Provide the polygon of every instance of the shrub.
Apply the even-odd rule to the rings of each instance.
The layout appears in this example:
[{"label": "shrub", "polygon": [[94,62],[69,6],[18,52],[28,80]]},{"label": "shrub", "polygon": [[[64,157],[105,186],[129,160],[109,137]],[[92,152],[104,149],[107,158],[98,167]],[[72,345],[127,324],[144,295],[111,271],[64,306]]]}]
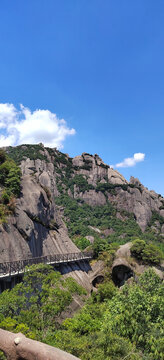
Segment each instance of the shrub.
[{"label": "shrub", "polygon": [[19,168],[14,164],[13,163],[10,169],[7,177],[5,181],[5,186],[9,189],[11,193],[17,196],[19,196],[20,192],[20,184],[21,172],[20,168]]},{"label": "shrub", "polygon": [[164,218],[159,214],[155,211],[152,211],[152,215],[149,226],[150,226],[154,225],[156,221],[159,221],[160,225],[163,225],[164,223]]},{"label": "shrub", "polygon": [[20,168],[16,165],[16,163],[7,156],[4,151],[0,149],[0,184],[3,189],[0,201],[3,205],[0,206],[0,219],[1,223],[6,221],[5,216],[9,214],[10,212],[15,210],[15,201],[14,197],[15,197],[19,196],[21,187],[20,185],[21,177],[21,172]]},{"label": "shrub", "polygon": [[89,185],[86,179],[83,175],[76,175],[69,181],[68,186],[72,191],[73,189],[73,187],[75,183],[78,187],[80,192],[84,192],[90,189],[93,189],[94,188],[93,185]]},{"label": "shrub", "polygon": [[142,254],[142,258],[143,262],[148,263],[156,264],[156,265],[160,264],[160,262],[162,258],[162,254],[160,250],[154,245],[152,244],[148,244],[148,246],[147,244],[143,250]]},{"label": "shrub", "polygon": [[47,157],[43,154],[43,147],[39,144],[35,145],[31,145],[27,144],[25,145],[21,145],[14,147],[9,147],[7,148],[7,152],[10,158],[14,160],[16,164],[20,164],[22,160],[29,158],[29,159],[34,160],[38,159],[42,160],[48,161]]},{"label": "shrub", "polygon": [[[131,240],[133,236],[141,236],[141,231],[138,225],[134,219],[134,215],[132,214],[126,213],[127,220],[123,221],[117,218],[116,217],[116,210],[110,202],[103,206],[96,206],[92,207],[84,202],[80,199],[73,199],[66,195],[62,195],[55,199],[56,204],[64,207],[64,215],[70,237],[77,238],[77,236],[81,237],[85,237],[87,235],[93,235],[96,239],[100,236],[104,237],[104,233],[98,235],[94,230],[95,227],[101,230],[113,228],[114,233],[109,235],[107,239],[99,239],[95,244],[95,257],[100,252],[108,250],[108,243],[116,242],[120,244],[125,243]],[[122,233],[126,233],[126,237],[122,238],[120,237]],[[93,227],[94,228],[90,228],[89,225]]]},{"label": "shrub", "polygon": [[97,238],[94,242],[93,246],[94,256],[95,258],[99,256],[99,254],[103,253],[108,250],[109,250],[109,245],[107,241],[105,239]]},{"label": "shrub", "polygon": [[0,164],[4,163],[6,159],[6,154],[3,149],[0,149]]},{"label": "shrub", "polygon": [[10,199],[10,195],[5,189],[2,194],[2,201],[4,205],[5,203],[5,205],[9,203]]},{"label": "shrub", "polygon": [[111,299],[116,293],[117,292],[116,288],[113,283],[112,281],[107,281],[109,282],[104,282],[103,284],[99,284],[98,289],[98,293],[96,298],[98,302],[103,302],[103,301]]},{"label": "shrub", "polygon": [[92,163],[90,164],[91,163],[87,163],[83,165],[79,168],[82,169],[89,171],[92,169]]},{"label": "shrub", "polygon": [[14,161],[8,158],[8,159],[3,162],[0,166],[0,184],[4,186],[12,193],[17,196],[19,195],[20,189],[21,170],[20,169],[15,163]]},{"label": "shrub", "polygon": [[81,250],[83,250],[90,245],[90,241],[84,237],[77,237],[78,238],[74,239],[74,242],[77,247]]},{"label": "shrub", "polygon": [[140,260],[142,259],[142,252],[145,247],[146,244],[144,240],[136,239],[133,243],[133,244],[130,250],[133,257],[134,256],[136,258]]},{"label": "shrub", "polygon": [[158,247],[153,244],[145,244],[147,243],[143,240],[138,239],[136,240],[135,240],[131,248],[131,252],[132,256],[133,256],[139,260],[141,260],[145,263],[155,264],[156,265],[160,264],[160,262],[163,256],[161,251],[160,251]]},{"label": "shrub", "polygon": [[5,181],[7,178],[12,165],[11,163],[12,162],[7,160],[1,164],[0,167],[0,183],[1,185],[5,185]]},{"label": "shrub", "polygon": [[6,209],[4,205],[0,204],[0,223],[5,223],[6,221]]}]

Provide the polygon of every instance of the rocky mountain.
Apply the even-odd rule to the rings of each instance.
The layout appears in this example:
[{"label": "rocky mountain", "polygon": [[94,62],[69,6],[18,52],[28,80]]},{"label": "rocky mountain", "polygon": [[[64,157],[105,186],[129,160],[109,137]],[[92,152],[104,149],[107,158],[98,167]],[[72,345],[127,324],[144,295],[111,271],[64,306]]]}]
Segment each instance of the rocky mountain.
[{"label": "rocky mountain", "polygon": [[[75,198],[79,197],[92,206],[97,205],[103,205],[107,203],[107,201],[111,202],[118,211],[117,217],[119,215],[119,210],[125,210],[130,213],[134,214],[136,220],[142,231],[145,230],[151,219],[153,211],[164,217],[164,199],[153,191],[150,191],[142,185],[137,178],[131,177],[130,182],[127,181],[118,171],[114,170],[104,163],[98,155],[93,156],[86,153],[84,153],[80,156],[75,157],[72,161],[74,167],[77,167],[76,173],[83,175],[90,186],[91,184],[92,189],[82,192],[80,190],[75,184],[74,189],[74,196]],[[160,225],[156,223],[156,227],[163,233],[164,231],[164,227],[159,229]],[[72,197],[73,194],[69,193]]]},{"label": "rocky mountain", "polygon": [[[21,194],[16,200],[14,214],[9,216],[6,223],[0,225],[0,262],[55,253],[70,253],[80,251],[70,238],[74,239],[84,235],[89,242],[93,242],[97,235],[103,239],[107,237],[109,242],[118,237],[126,242],[128,237],[144,233],[157,238],[158,242],[162,243],[164,234],[164,198],[154,191],[150,191],[141,184],[139,180],[132,177],[129,182],[117,171],[105,164],[97,154],[91,155],[87,153],[71,158],[66,154],[61,153],[55,148],[47,148],[42,144],[37,145],[24,145],[4,148],[8,155],[20,166],[22,174],[21,183]],[[98,215],[94,212],[94,219],[91,212],[96,210],[103,213]],[[69,211],[66,209],[69,202]],[[101,220],[97,223],[98,216]]]}]

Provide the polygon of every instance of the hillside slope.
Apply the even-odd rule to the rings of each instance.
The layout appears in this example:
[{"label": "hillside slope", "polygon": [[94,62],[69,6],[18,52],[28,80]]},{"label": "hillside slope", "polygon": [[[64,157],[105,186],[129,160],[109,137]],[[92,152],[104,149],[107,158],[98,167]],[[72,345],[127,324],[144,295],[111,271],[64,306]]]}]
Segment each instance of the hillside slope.
[{"label": "hillside slope", "polygon": [[42,143],[38,145],[24,145],[5,148],[6,152],[21,168],[22,173],[21,188],[21,195],[17,200],[14,215],[9,217],[6,224],[0,224],[0,262],[29,257],[57,253],[77,252],[79,250],[71,240],[84,235],[91,243],[97,235],[111,242],[119,238],[122,242],[127,242],[131,236],[138,236],[144,232],[148,238],[153,238],[162,244],[164,233],[164,198],[153,191],[150,191],[141,184],[138,179],[131,178],[129,183],[118,171],[112,169],[102,161],[98,155],[92,155],[85,153],[72,159],[66,154],[62,153],[55,149],[45,148]]}]

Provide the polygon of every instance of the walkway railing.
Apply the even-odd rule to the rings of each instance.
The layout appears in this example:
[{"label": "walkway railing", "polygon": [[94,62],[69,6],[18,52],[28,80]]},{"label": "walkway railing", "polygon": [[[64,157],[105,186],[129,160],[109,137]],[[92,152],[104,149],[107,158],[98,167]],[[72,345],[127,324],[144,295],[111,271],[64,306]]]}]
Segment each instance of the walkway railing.
[{"label": "walkway railing", "polygon": [[0,278],[3,278],[8,276],[13,275],[13,276],[21,273],[24,273],[25,271],[26,266],[30,266],[34,264],[40,264],[38,263],[49,264],[59,264],[73,262],[75,261],[88,260],[92,259],[93,255],[93,252],[79,252],[75,253],[59,254],[54,254],[26,259],[10,262],[8,262],[0,263]]},{"label": "walkway railing", "polygon": [[80,360],[80,359],[66,352],[59,349],[37,341],[27,338],[22,334],[21,333],[15,334],[2,329],[0,329],[0,348],[4,353],[5,354],[7,359],[18,360],[24,359],[25,360],[35,360],[33,359],[42,360],[44,359],[49,360],[58,360],[56,359],[65,360]]}]

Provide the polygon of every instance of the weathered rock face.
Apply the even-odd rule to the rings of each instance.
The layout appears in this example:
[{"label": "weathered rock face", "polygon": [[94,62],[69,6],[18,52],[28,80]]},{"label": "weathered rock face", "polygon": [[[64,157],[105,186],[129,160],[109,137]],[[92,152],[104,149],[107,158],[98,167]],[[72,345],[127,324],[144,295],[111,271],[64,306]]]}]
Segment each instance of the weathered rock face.
[{"label": "weathered rock face", "polygon": [[96,155],[92,156],[88,154],[84,153],[80,156],[78,156],[73,159],[73,165],[76,166],[78,174],[81,174],[87,178],[88,183],[96,188],[97,183],[102,184],[110,184],[114,186],[108,189],[106,186],[106,191],[102,193],[102,191],[88,190],[81,193],[77,186],[74,195],[77,198],[81,198],[91,206],[100,205],[104,205],[106,202],[106,198],[115,205],[118,209],[122,210],[123,209],[131,213],[134,213],[137,222],[142,230],[143,232],[148,224],[150,220],[152,215],[152,211],[156,211],[158,213],[162,216],[164,216],[164,199],[153,191],[150,191],[141,184],[139,180],[132,177],[131,178],[129,183],[118,171],[114,170],[107,165]]},{"label": "weathered rock face", "polygon": [[35,161],[27,159],[21,163],[22,175],[22,192],[20,197],[17,201],[15,212],[15,216],[10,217],[5,225],[0,224],[0,262],[11,261],[28,258],[57,253],[71,253],[78,252],[79,250],[70,239],[68,235],[66,226],[63,221],[59,211],[57,211],[54,200],[54,198],[58,193],[56,186],[55,174],[53,164],[38,160]]},{"label": "weathered rock face", "polygon": [[90,272],[89,273],[90,281],[93,286],[93,288],[95,291],[94,287],[95,288],[97,284],[101,283],[104,279],[105,275],[105,271],[104,268],[105,270],[104,262],[100,260],[96,262],[92,265],[92,268]]},{"label": "weathered rock face", "polygon": [[[138,179],[131,178],[129,184],[126,180],[119,172],[112,169],[102,161],[98,155],[92,155],[85,153],[72,159],[68,155],[60,153],[55,149],[48,149],[41,145],[37,155],[33,146],[28,146],[24,145],[19,147],[19,151],[23,153],[22,159],[20,165],[22,172],[22,193],[16,204],[15,215],[9,218],[6,225],[0,225],[0,262],[55,253],[70,253],[79,251],[70,239],[68,235],[66,226],[62,219],[63,209],[56,206],[55,202],[55,198],[59,196],[62,188],[62,192],[73,198],[81,200],[92,206],[99,205],[105,205],[108,199],[118,211],[116,216],[120,218],[119,210],[125,210],[128,212],[133,213],[140,228],[144,231],[152,216],[152,211],[155,211],[162,216],[164,216],[164,199],[153,191],[150,191],[141,184]],[[163,226],[156,224],[155,228],[158,233],[164,234]],[[6,149],[10,154],[11,149]],[[28,155],[30,148],[30,159]]]},{"label": "weathered rock face", "polygon": [[[112,265],[112,279],[116,286],[120,287],[129,279],[133,277],[137,280],[138,275],[142,274],[146,270],[150,267],[148,266],[140,263],[135,259],[131,257],[131,254],[130,249],[133,243],[129,242],[124,245],[121,245],[117,251],[115,255],[115,259]],[[161,280],[164,280],[163,263],[160,265],[162,265],[161,269],[158,268],[154,266],[153,269],[158,276],[159,276]]]},{"label": "weathered rock face", "polygon": [[77,198],[79,198],[83,200],[88,204],[92,206],[96,206],[97,205],[101,206],[106,204],[106,199],[103,193],[101,192],[95,192],[95,190],[90,190],[83,192],[78,192],[78,190],[74,196],[75,200]]},{"label": "weathered rock face", "polygon": [[92,281],[90,277],[90,274],[92,274],[92,269],[88,262],[86,261],[84,261],[82,262],[70,264],[63,264],[61,267],[60,271],[64,278],[70,277],[70,276],[76,280],[82,287],[86,289],[88,294],[90,294],[92,290]]},{"label": "weathered rock face", "polygon": [[113,184],[120,184],[118,185],[128,184],[128,183],[124,177],[116,170],[111,169],[113,168],[108,168],[108,181]]},{"label": "weathered rock face", "polygon": [[144,231],[150,220],[152,215],[152,211],[156,211],[159,212],[159,210],[161,202],[158,199],[157,201],[152,199],[151,196],[150,192],[146,190],[142,190],[142,192],[137,188],[135,188],[127,187],[127,191],[121,188],[117,188],[116,193],[114,196],[109,193],[108,196],[108,200],[113,202],[116,206],[119,209],[123,209],[131,213],[134,213],[136,220],[140,227],[142,231]]}]

